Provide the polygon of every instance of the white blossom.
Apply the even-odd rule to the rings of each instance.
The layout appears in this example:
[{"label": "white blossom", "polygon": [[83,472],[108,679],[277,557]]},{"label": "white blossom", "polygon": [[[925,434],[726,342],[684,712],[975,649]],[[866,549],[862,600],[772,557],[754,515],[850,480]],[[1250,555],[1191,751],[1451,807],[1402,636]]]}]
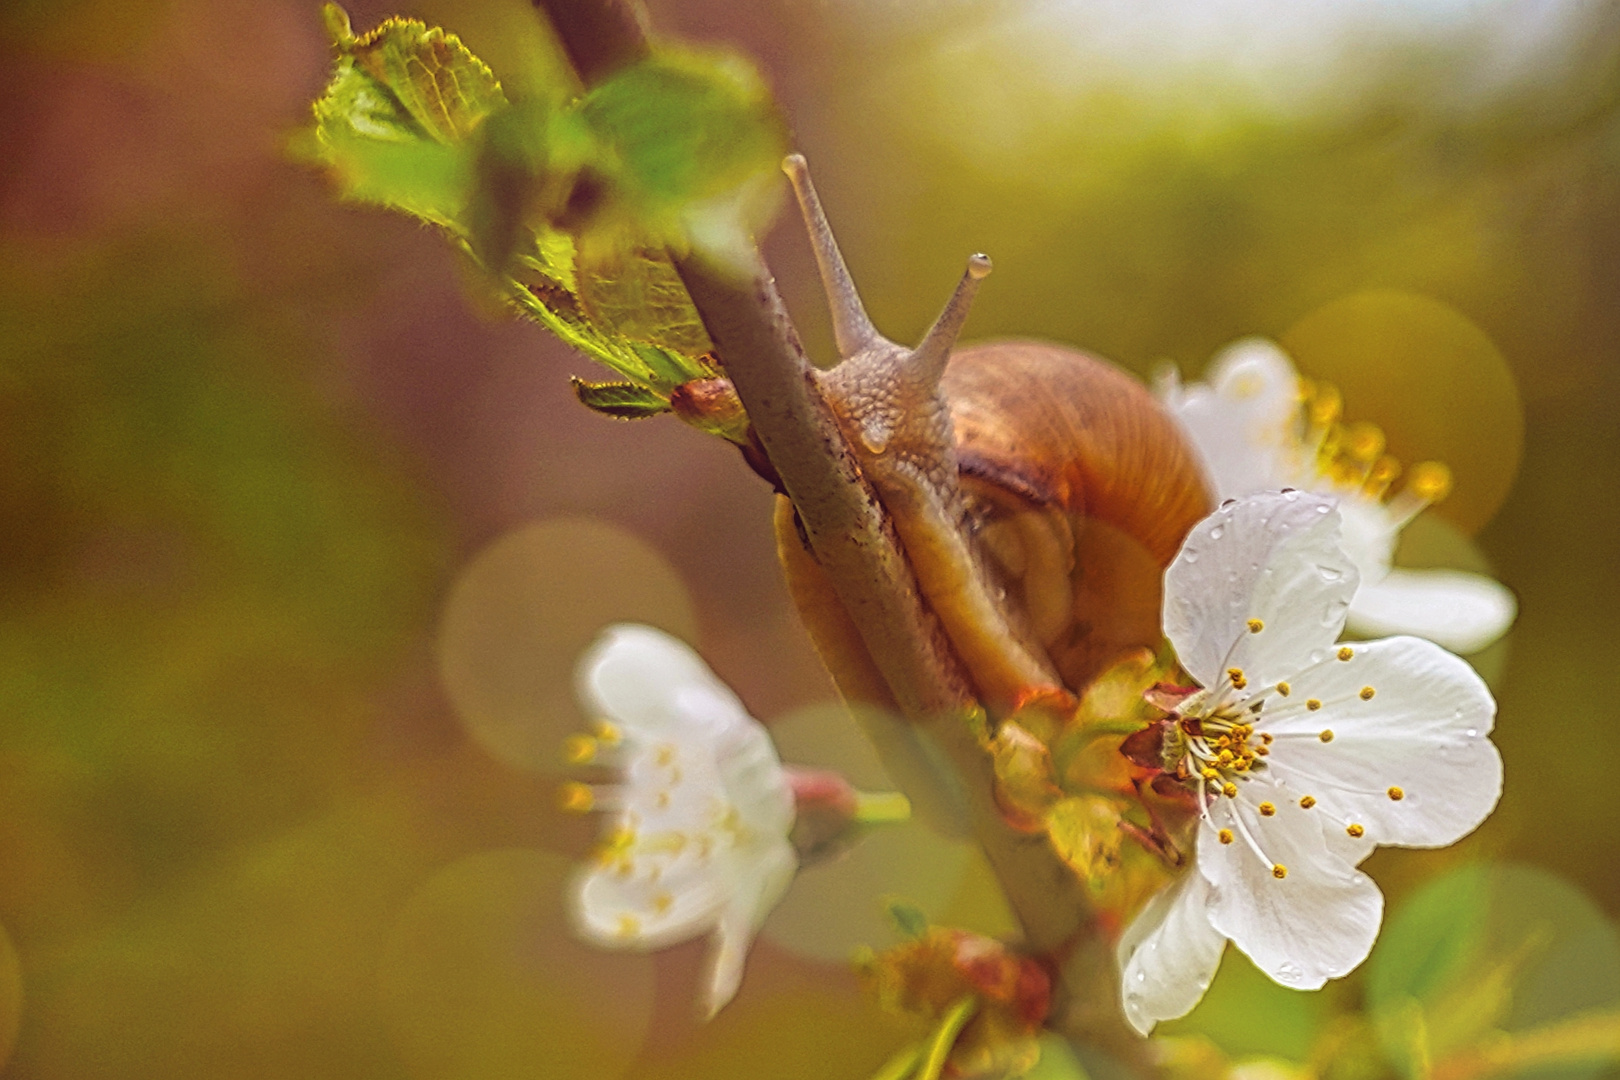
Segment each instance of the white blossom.
[{"label": "white blossom", "polygon": [[1356,866],[1378,844],[1431,848],[1450,844],[1475,828],[1494,807],[1501,790],[1501,759],[1488,737],[1496,708],[1488,689],[1466,662],[1426,640],[1406,636],[1350,645],[1336,644],[1357,585],[1358,568],[1339,543],[1340,519],[1331,499],[1298,491],[1267,493],[1228,503],[1194,528],[1165,577],[1164,628],[1183,666],[1198,685],[1164,723],[1164,763],[1194,791],[1199,811],[1192,868],[1144,909],[1121,939],[1122,998],[1129,1021],[1141,1032],[1193,1008],[1213,977],[1228,939],[1281,985],[1310,990],[1352,970],[1367,956],[1381,923],[1382,894]]},{"label": "white blossom", "polygon": [[793,792],[766,731],[692,650],[678,640],[649,626],[623,624],[609,627],[579,661],[576,686],[583,705],[600,719],[595,737],[575,740],[572,758],[618,766],[621,783],[592,789],[573,784],[571,801],[577,809],[607,808],[614,814],[596,862],[575,884],[573,910],[579,934],[600,945],[651,950],[709,934],[713,951],[705,1003],[711,1016],[735,996],[751,939],[794,877],[798,859],[788,837],[795,815]]},{"label": "white blossom", "polygon": [[1392,569],[1392,559],[1400,529],[1449,487],[1449,474],[1434,462],[1414,466],[1398,494],[1387,495],[1399,468],[1383,451],[1383,436],[1372,424],[1339,424],[1337,396],[1328,387],[1308,401],[1302,382],[1287,356],[1273,343],[1252,337],[1230,346],[1214,359],[1207,382],[1182,387],[1172,372],[1161,381],[1160,396],[1197,449],[1216,499],[1234,498],[1265,490],[1292,488],[1336,496],[1343,519],[1342,544],[1360,572],[1361,587],[1352,600],[1348,628],[1359,636],[1410,632],[1462,653],[1474,652],[1495,640],[1511,625],[1517,611],[1514,594],[1489,577],[1460,571]]}]

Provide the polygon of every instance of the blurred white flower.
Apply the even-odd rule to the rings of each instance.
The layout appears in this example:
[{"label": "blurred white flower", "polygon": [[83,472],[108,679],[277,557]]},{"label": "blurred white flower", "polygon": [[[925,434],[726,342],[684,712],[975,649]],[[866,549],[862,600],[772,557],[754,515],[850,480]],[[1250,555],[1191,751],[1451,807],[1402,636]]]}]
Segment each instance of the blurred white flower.
[{"label": "blurred white flower", "polygon": [[1340,521],[1332,500],[1300,491],[1249,497],[1224,506],[1195,527],[1166,575],[1163,626],[1183,666],[1198,683],[1163,725],[1165,767],[1195,791],[1199,814],[1193,867],[1146,907],[1124,934],[1119,947],[1124,1008],[1131,1024],[1145,1035],[1157,1021],[1182,1016],[1197,1003],[1216,972],[1226,940],[1231,940],[1274,980],[1291,988],[1314,989],[1356,967],[1367,956],[1381,923],[1382,894],[1356,866],[1378,844],[1429,848],[1453,843],[1476,827],[1495,806],[1503,780],[1500,757],[1488,737],[1496,708],[1489,691],[1466,662],[1423,639],[1400,637],[1346,646],[1335,644],[1356,586],[1357,569],[1338,542]]},{"label": "blurred white flower", "polygon": [[705,1000],[710,1017],[736,994],[751,939],[793,878],[799,862],[788,837],[795,818],[794,795],[768,734],[694,652],[679,640],[649,626],[622,624],[609,627],[579,661],[576,686],[584,707],[601,718],[595,736],[572,739],[568,756],[577,763],[598,762],[618,768],[621,783],[593,789],[576,783],[565,787],[564,805],[574,810],[609,809],[615,816],[595,863],[575,884],[572,909],[580,935],[608,947],[658,949],[709,933],[713,956]]},{"label": "blurred white flower", "polygon": [[1473,653],[1498,638],[1513,623],[1517,605],[1512,592],[1488,577],[1463,571],[1391,569],[1398,532],[1425,507],[1448,492],[1451,478],[1445,467],[1428,461],[1414,466],[1398,494],[1388,495],[1400,465],[1384,454],[1383,434],[1371,424],[1340,424],[1338,394],[1326,386],[1309,394],[1288,358],[1276,345],[1261,339],[1245,339],[1225,349],[1212,363],[1208,382],[1182,386],[1173,371],[1160,380],[1159,395],[1198,451],[1217,500],[1290,487],[1337,497],[1343,521],[1342,544],[1360,572],[1361,587],[1351,602],[1348,626],[1358,636],[1410,632],[1461,653]]}]

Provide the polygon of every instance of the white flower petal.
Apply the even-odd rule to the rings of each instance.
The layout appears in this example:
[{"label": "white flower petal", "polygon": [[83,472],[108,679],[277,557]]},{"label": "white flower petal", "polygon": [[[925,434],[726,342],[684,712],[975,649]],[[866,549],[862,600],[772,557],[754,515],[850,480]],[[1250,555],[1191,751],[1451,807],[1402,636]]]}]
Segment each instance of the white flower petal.
[{"label": "white flower petal", "polygon": [[741,982],[747,951],[761,924],[783,895],[797,870],[797,859],[791,846],[784,842],[769,845],[750,860],[748,880],[736,882],[716,926],[711,952],[709,985],[706,995],[707,1016],[711,1017],[733,998]]},{"label": "white flower petal", "polygon": [[[1349,645],[1350,660],[1329,659],[1295,676],[1286,705],[1273,697],[1257,726],[1275,737],[1266,769],[1296,793],[1312,794],[1320,803],[1315,810],[1341,828],[1354,821],[1377,843],[1422,847],[1445,846],[1473,830],[1493,810],[1502,789],[1502,759],[1488,738],[1496,707],[1487,687],[1467,663],[1430,642],[1409,636]],[[1300,707],[1310,699],[1322,703],[1316,712]],[[1332,732],[1331,742],[1320,740],[1323,731]]]},{"label": "white flower petal", "polygon": [[[1198,831],[1196,866],[1214,888],[1209,921],[1279,984],[1297,989],[1313,989],[1352,970],[1364,960],[1376,938],[1382,915],[1382,896],[1374,882],[1337,855],[1324,840],[1321,815],[1287,800],[1286,793],[1259,776],[1247,780],[1238,798],[1216,797]],[[1262,800],[1273,803],[1275,813],[1264,817],[1257,807]],[[1219,830],[1233,833],[1230,843],[1220,843]],[[1274,865],[1287,869],[1284,878],[1274,876]]]},{"label": "white flower petal", "polygon": [[1236,342],[1216,356],[1208,374],[1208,384],[1194,384],[1184,389],[1173,383],[1160,390],[1163,401],[1182,426],[1198,454],[1218,498],[1235,497],[1284,485],[1279,477],[1288,474],[1287,460],[1297,436],[1299,413],[1299,379],[1290,361],[1276,345],[1258,337]]},{"label": "white flower petal", "polygon": [[1217,971],[1227,939],[1210,924],[1208,913],[1212,892],[1206,879],[1195,870],[1188,870],[1172,886],[1154,896],[1127,929],[1118,946],[1117,954],[1122,976],[1122,1002],[1128,1021],[1143,1037],[1149,1034],[1157,1022],[1182,1017],[1199,1002]]},{"label": "white flower petal", "polygon": [[675,739],[712,738],[711,732],[754,723],[733,692],[715,677],[698,655],[683,642],[655,628],[634,624],[618,624],[608,627],[584,655],[576,668],[577,690],[582,703],[625,729],[625,734],[647,739]]},{"label": "white flower petal", "polygon": [[[1302,492],[1257,494],[1226,504],[1195,526],[1165,576],[1164,629],[1184,667],[1203,687],[1220,683],[1229,667],[1241,668],[1256,690],[1286,678],[1307,665],[1337,639],[1359,576],[1337,542],[1339,519],[1332,500]],[[1252,633],[1250,620],[1258,620],[1263,629]]]},{"label": "white flower petal", "polygon": [[1453,570],[1396,570],[1374,583],[1364,583],[1352,602],[1348,627],[1355,633],[1367,636],[1405,633],[1425,638],[1457,653],[1470,654],[1492,643],[1510,627],[1517,613],[1517,598],[1504,586],[1486,576]]},{"label": "white flower petal", "polygon": [[709,869],[698,870],[690,860],[653,880],[648,860],[595,867],[577,881],[573,908],[574,922],[581,935],[602,946],[646,950],[659,949],[703,935],[714,925],[726,901],[724,883]]}]

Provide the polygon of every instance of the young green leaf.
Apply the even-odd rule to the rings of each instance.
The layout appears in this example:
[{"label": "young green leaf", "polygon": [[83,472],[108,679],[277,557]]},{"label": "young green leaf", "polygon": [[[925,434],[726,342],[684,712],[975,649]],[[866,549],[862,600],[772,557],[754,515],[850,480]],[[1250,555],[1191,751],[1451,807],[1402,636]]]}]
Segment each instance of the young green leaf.
[{"label": "young green leaf", "polygon": [[648,388],[630,383],[592,383],[574,376],[571,382],[574,391],[581,403],[592,410],[620,419],[639,419],[669,411],[669,401]]}]

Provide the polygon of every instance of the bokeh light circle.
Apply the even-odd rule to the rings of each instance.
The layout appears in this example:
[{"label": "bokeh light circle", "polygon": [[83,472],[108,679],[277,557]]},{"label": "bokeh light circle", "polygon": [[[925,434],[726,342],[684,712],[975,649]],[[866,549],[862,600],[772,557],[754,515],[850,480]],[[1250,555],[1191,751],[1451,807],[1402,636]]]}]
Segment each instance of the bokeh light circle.
[{"label": "bokeh light circle", "polygon": [[1424,460],[1439,460],[1450,466],[1456,482],[1452,493],[1432,510],[1470,535],[1491,519],[1506,498],[1516,476],[1524,448],[1524,413],[1519,391],[1509,364],[1487,334],[1458,310],[1436,299],[1396,290],[1382,289],[1361,292],[1329,302],[1298,321],[1279,338],[1304,375],[1336,385],[1342,391],[1346,419],[1373,422],[1386,431],[1389,452],[1408,465]]},{"label": "bokeh light circle", "polygon": [[652,1010],[654,977],[652,961],[646,955],[606,952],[573,939],[562,907],[572,868],[564,858],[539,851],[508,849],[469,855],[439,872],[405,905],[394,926],[380,968],[381,998],[398,1053],[416,1080],[534,1080],[610,1080],[626,1071],[644,1041]]},{"label": "bokeh light circle", "polygon": [[[782,901],[767,919],[762,932],[775,943],[804,957],[831,962],[844,962],[859,945],[882,948],[901,940],[887,915],[884,901],[893,896],[919,907],[931,921],[997,935],[1012,935],[1017,928],[992,872],[977,846],[967,841],[945,838],[915,818],[907,823],[877,827],[841,854],[802,869]],[[873,749],[843,705],[826,702],[797,710],[771,722],[770,732],[785,763],[838,769],[856,786],[872,791],[893,788]]]},{"label": "bokeh light circle", "polygon": [[481,747],[510,766],[545,773],[559,772],[561,740],[585,724],[574,701],[573,672],[578,656],[606,624],[619,621],[646,622],[695,643],[698,622],[689,592],[670,564],[644,541],[608,523],[586,518],[561,518],[531,523],[503,535],[473,558],[452,586],[439,626],[438,653],[442,682],[463,724]]}]

